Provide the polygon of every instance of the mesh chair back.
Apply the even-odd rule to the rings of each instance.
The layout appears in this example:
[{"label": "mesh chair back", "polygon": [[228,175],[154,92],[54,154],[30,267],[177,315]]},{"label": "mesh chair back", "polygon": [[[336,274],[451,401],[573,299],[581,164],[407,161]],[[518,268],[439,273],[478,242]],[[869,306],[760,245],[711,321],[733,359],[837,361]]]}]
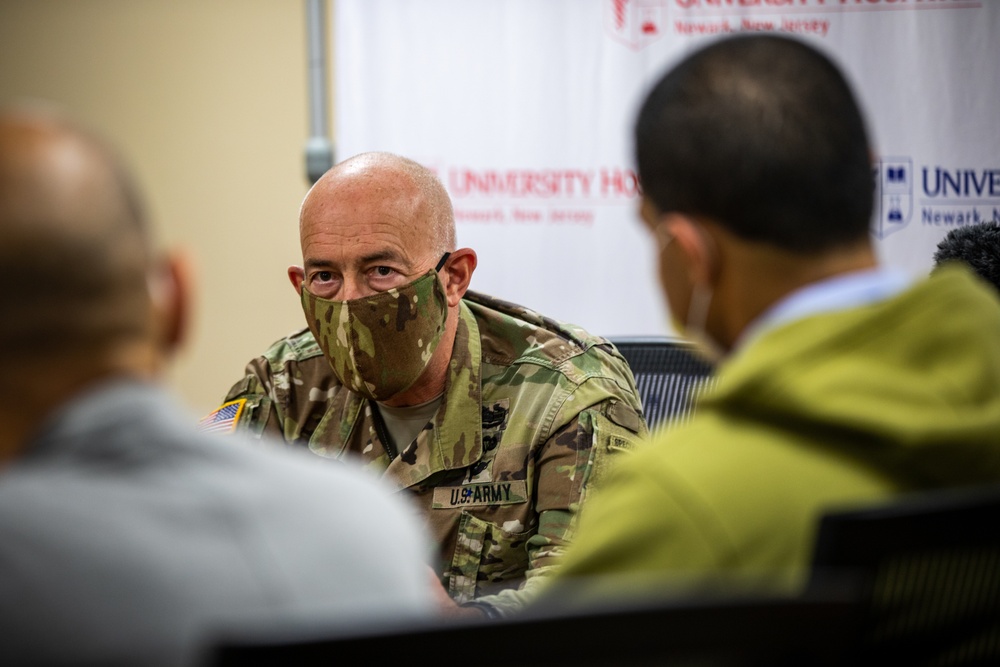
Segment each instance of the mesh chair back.
[{"label": "mesh chair back", "polygon": [[684,421],[691,416],[696,396],[713,384],[712,366],[694,353],[690,344],[675,338],[616,338],[611,340],[628,362],[635,378],[647,423],[651,431],[668,423]]},{"label": "mesh chair back", "polygon": [[914,496],[879,507],[826,515],[821,519],[814,555],[812,586],[821,586],[834,570],[855,573],[868,614],[862,660],[870,663],[921,665],[1000,665],[1000,486],[970,491],[940,491]]}]

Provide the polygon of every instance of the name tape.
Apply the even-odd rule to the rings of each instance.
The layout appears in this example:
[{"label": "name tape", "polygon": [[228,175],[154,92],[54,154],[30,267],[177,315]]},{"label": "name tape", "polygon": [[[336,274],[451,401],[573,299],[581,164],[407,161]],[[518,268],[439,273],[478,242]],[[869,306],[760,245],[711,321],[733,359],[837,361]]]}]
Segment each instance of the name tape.
[{"label": "name tape", "polygon": [[434,491],[432,508],[439,509],[462,507],[493,506],[523,503],[527,501],[527,485],[525,480],[515,480],[507,482],[472,483],[456,487],[438,487]]}]

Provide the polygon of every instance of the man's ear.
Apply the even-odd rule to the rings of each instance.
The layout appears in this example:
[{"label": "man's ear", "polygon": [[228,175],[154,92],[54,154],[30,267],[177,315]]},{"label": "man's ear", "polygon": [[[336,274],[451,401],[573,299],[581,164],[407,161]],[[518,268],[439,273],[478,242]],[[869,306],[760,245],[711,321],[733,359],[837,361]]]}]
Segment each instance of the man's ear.
[{"label": "man's ear", "polygon": [[697,284],[714,284],[719,270],[717,246],[714,239],[703,224],[684,214],[672,212],[663,215],[662,224],[680,250],[683,258],[687,263],[691,280]]},{"label": "man's ear", "polygon": [[288,267],[287,272],[289,279],[298,295],[301,291],[301,286],[304,281],[304,268],[292,265]]},{"label": "man's ear", "polygon": [[442,270],[442,281],[447,297],[449,307],[456,307],[468,289],[478,261],[475,251],[469,248],[462,248],[452,252]]},{"label": "man's ear", "polygon": [[647,195],[643,194],[640,199],[638,209],[639,217],[649,229],[655,231],[661,221],[665,217],[656,205]]},{"label": "man's ear", "polygon": [[187,256],[179,251],[175,250],[165,254],[150,280],[150,290],[155,331],[159,343],[164,353],[170,355],[179,350],[186,340],[190,325],[190,318],[193,296],[192,268]]}]

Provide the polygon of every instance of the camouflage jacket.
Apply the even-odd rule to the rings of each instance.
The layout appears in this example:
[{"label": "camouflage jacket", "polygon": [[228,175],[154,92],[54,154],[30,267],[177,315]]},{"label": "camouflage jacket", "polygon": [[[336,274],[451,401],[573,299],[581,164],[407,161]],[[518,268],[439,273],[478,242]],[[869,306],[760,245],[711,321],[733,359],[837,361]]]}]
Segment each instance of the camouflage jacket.
[{"label": "camouflage jacket", "polygon": [[617,452],[629,450],[647,432],[633,377],[624,359],[608,341],[514,305],[470,292],[460,304],[460,318],[443,400],[432,422],[394,459],[380,440],[368,401],[340,385],[311,333],[307,329],[281,340],[247,366],[247,376],[231,389],[226,401],[243,401],[236,426],[254,434],[276,436],[330,458],[352,457],[412,496],[428,520],[428,529],[440,547],[437,572],[455,601],[489,607],[486,611],[499,616],[517,610],[533,595],[541,575],[557,561],[572,535],[576,515],[588,493],[606,473]]}]

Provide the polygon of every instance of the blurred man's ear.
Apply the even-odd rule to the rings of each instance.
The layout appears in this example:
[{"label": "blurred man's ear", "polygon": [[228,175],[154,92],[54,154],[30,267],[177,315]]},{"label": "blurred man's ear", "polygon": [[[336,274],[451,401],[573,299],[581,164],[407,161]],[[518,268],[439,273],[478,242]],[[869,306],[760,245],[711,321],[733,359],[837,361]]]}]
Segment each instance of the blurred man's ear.
[{"label": "blurred man's ear", "polygon": [[643,194],[640,199],[638,210],[639,216],[648,229],[655,231],[664,216],[656,205],[647,195]]},{"label": "blurred man's ear", "polygon": [[179,251],[172,251],[162,258],[150,279],[153,325],[156,339],[163,353],[168,356],[179,350],[186,341],[190,322],[190,312],[193,296],[192,268],[186,255]]},{"label": "blurred man's ear", "polygon": [[707,285],[713,284],[719,272],[717,247],[715,241],[703,224],[686,215],[673,212],[662,216],[662,225],[670,235],[673,243],[677,244],[686,263],[692,283]]}]

